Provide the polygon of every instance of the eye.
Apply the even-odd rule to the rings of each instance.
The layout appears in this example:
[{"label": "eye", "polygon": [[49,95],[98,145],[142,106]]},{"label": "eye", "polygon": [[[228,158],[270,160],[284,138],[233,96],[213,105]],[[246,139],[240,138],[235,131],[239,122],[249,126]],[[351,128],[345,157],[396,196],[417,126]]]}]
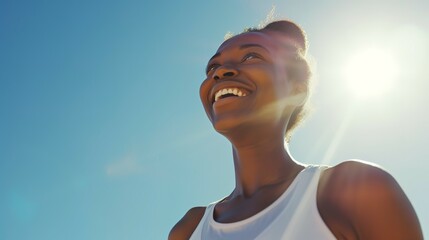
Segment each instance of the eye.
[{"label": "eye", "polygon": [[219,66],[219,64],[212,64],[208,66],[207,66],[206,70],[206,74],[208,74],[213,71],[217,69]]},{"label": "eye", "polygon": [[262,58],[259,54],[253,53],[249,53],[247,54],[243,57],[242,62],[247,61],[258,58],[260,59]]}]

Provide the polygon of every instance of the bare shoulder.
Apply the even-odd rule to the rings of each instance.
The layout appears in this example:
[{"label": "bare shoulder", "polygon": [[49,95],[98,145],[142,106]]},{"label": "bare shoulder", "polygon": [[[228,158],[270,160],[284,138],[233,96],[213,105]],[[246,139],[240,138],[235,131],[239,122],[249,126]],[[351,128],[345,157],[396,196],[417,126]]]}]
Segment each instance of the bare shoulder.
[{"label": "bare shoulder", "polygon": [[[356,187],[380,187],[384,190],[386,186],[395,186],[396,181],[394,179],[388,172],[378,165],[368,162],[360,160],[349,160],[338,164],[338,165],[330,167],[323,172],[320,180],[322,185],[327,183],[330,188],[335,188],[334,190],[342,189],[349,190],[351,186]],[[354,188],[353,187],[353,192],[359,189]]]},{"label": "bare shoulder", "polygon": [[423,239],[420,225],[416,214],[409,200],[400,186],[391,174],[381,167],[375,164],[359,160],[349,160],[327,169],[322,173],[319,184],[318,193],[318,205],[320,213],[322,217],[333,232],[348,238],[365,239]]},{"label": "bare shoulder", "polygon": [[206,207],[194,207],[189,210],[175,225],[170,231],[168,239],[171,240],[188,240],[191,236],[204,214]]}]

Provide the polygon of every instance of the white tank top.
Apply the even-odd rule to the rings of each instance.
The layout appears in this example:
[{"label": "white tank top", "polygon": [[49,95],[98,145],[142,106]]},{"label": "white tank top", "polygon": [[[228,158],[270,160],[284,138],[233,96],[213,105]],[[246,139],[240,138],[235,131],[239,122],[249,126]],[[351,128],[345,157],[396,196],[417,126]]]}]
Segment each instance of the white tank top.
[{"label": "white tank top", "polygon": [[208,205],[201,220],[189,240],[218,240],[222,239],[235,240],[248,240],[252,239],[259,240],[310,240],[314,239],[321,240],[327,240],[336,239],[324,222],[319,213],[316,202],[317,196],[317,187],[319,180],[320,173],[329,166],[322,165],[308,165],[298,174],[284,193],[270,205],[261,211],[250,217],[243,220],[231,223],[220,223],[215,221],[213,217],[213,211],[216,204],[223,199],[219,200]]}]

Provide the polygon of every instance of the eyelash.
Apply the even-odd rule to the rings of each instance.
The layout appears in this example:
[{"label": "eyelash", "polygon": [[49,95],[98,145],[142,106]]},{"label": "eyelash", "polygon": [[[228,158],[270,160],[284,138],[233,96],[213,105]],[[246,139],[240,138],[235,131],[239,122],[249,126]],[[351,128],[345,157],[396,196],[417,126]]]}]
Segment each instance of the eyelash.
[{"label": "eyelash", "polygon": [[216,68],[220,66],[219,64],[212,64],[208,66],[206,72],[206,74],[208,74],[212,71],[216,69]]},{"label": "eyelash", "polygon": [[251,52],[253,53],[249,53],[244,56],[242,60],[242,62],[246,61],[249,57],[260,58],[260,59],[262,58],[259,54],[255,53]]}]

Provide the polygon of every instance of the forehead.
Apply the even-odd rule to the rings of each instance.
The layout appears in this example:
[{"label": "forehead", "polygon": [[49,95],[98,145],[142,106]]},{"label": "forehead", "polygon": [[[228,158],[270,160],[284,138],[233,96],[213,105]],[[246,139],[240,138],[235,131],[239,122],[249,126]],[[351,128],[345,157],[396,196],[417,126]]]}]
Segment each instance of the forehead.
[{"label": "forehead", "polygon": [[272,36],[266,33],[260,32],[249,32],[247,33],[243,33],[239,35],[233,37],[227,40],[220,45],[217,51],[217,53],[227,51],[230,49],[238,48],[243,45],[250,44],[257,44],[269,50],[276,50],[277,46],[276,41]]},{"label": "forehead", "polygon": [[288,51],[292,49],[296,50],[298,46],[296,42],[291,38],[289,36],[272,31],[263,31],[259,32],[253,32],[243,33],[239,35],[233,37],[227,40],[220,45],[218,49],[216,55],[226,51],[235,49],[241,46],[249,44],[253,44],[260,45],[271,53],[276,54],[284,50]]}]

